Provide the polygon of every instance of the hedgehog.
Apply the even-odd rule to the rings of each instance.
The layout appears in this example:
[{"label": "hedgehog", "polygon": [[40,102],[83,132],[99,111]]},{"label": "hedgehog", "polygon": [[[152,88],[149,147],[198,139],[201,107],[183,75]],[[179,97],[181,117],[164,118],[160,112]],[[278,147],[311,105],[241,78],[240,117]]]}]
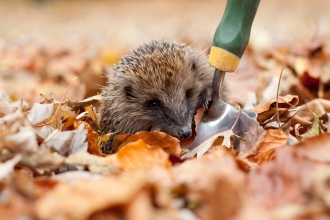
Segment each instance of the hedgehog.
[{"label": "hedgehog", "polygon": [[[166,41],[158,41],[154,40],[140,46],[135,50],[126,54],[112,69],[107,75],[107,84],[102,89],[102,94],[104,98],[101,109],[100,131],[102,135],[110,133],[113,134],[107,142],[103,144],[102,148],[105,153],[115,153],[112,144],[115,137],[119,134],[133,134],[140,131],[157,131],[164,132],[182,141],[191,137],[194,129],[194,116],[199,108],[203,107],[207,108],[211,103],[212,84],[214,69],[208,64],[206,53],[181,43]],[[227,87],[224,85],[221,92],[221,98],[226,101],[227,95]]]}]

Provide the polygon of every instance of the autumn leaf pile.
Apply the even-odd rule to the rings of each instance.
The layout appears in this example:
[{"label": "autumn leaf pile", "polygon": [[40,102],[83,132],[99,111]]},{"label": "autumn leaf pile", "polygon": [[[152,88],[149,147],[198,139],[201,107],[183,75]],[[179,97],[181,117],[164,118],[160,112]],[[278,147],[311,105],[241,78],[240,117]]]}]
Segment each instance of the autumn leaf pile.
[{"label": "autumn leaf pile", "polygon": [[[116,140],[117,153],[110,155],[103,154],[100,146],[109,136],[98,135],[99,109],[103,97],[99,95],[90,96],[85,87],[73,89],[82,82],[73,81],[73,87],[68,89],[68,93],[76,94],[75,99],[65,98],[66,90],[73,77],[91,76],[98,79],[83,85],[100,81],[102,72],[110,62],[100,56],[84,57],[83,48],[79,52],[67,50],[51,53],[47,49],[34,46],[1,49],[1,74],[2,83],[14,71],[37,78],[36,84],[52,85],[56,82],[66,87],[60,91],[64,99],[58,101],[50,94],[40,95],[39,103],[34,103],[35,94],[24,96],[22,90],[5,89],[0,98],[0,205],[1,219],[328,219],[330,214],[330,122],[330,74],[329,70],[330,46],[319,44],[306,46],[278,48],[256,55],[252,46],[248,48],[245,59],[249,60],[247,71],[252,69],[260,78],[261,85],[255,93],[259,104],[251,108],[259,117],[242,142],[246,148],[237,151],[233,149],[226,133],[220,133],[204,152],[191,152],[181,147],[177,139],[160,132],[142,132],[132,135],[120,135]],[[284,66],[280,87],[280,96],[267,97],[266,89],[276,93],[281,71]],[[254,106],[247,99],[244,106]]]}]

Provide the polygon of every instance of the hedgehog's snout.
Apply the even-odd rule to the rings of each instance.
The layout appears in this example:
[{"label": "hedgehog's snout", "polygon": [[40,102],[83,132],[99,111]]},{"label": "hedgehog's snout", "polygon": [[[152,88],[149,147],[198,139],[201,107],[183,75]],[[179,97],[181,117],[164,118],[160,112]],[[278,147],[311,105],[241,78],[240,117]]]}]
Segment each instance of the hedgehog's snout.
[{"label": "hedgehog's snout", "polygon": [[178,132],[180,139],[184,139],[189,138],[192,134],[192,130],[190,126],[186,125],[186,126],[181,127],[179,131]]}]

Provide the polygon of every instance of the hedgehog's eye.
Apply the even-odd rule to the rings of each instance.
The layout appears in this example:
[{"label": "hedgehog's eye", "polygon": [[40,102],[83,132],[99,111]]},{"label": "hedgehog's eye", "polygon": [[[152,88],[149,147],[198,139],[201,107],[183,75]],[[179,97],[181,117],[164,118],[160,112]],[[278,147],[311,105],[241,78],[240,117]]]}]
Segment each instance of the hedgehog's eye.
[{"label": "hedgehog's eye", "polygon": [[155,109],[159,108],[160,104],[159,100],[150,100],[149,102],[149,106]]}]

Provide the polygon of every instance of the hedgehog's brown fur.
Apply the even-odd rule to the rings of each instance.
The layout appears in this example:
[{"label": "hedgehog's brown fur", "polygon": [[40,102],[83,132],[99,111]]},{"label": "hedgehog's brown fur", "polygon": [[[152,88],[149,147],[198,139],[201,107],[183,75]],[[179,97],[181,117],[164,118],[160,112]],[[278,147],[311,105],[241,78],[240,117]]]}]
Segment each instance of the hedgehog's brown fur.
[{"label": "hedgehog's brown fur", "polygon": [[[162,131],[180,139],[179,130],[184,126],[191,128],[193,123],[193,118],[198,108],[204,106],[206,108],[211,100],[212,82],[214,70],[207,62],[207,57],[204,53],[181,44],[174,42],[160,41],[153,41],[139,47],[136,51],[130,52],[114,67],[112,72],[107,75],[108,79],[108,83],[103,89],[104,102],[101,111],[101,118],[100,127],[102,134],[112,133],[117,134],[135,133],[139,131],[148,130],[153,130]],[[113,137],[103,146],[103,150],[107,153],[114,153],[110,150]],[[224,100],[226,94],[222,92]]]}]

